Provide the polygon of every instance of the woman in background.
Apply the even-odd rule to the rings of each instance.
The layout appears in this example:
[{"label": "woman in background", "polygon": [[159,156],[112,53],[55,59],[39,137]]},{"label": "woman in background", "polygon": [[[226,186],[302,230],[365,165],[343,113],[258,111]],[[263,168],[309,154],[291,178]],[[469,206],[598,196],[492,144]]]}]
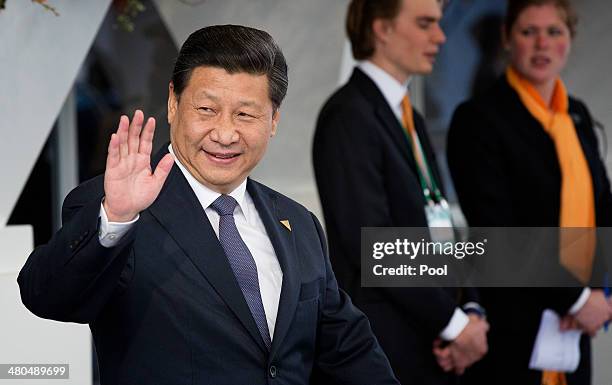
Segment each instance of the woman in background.
[{"label": "woman in background", "polygon": [[[568,0],[509,0],[504,27],[504,45],[509,53],[510,63],[505,73],[489,91],[459,106],[453,117],[448,138],[448,162],[462,209],[470,226],[543,227],[582,227],[609,226],[612,219],[612,197],[606,171],[598,152],[598,145],[591,116],[583,103],[569,96],[559,75],[566,64],[577,21],[573,8]],[[601,290],[586,288],[592,265],[573,273],[584,283],[585,287],[540,289],[532,288],[481,289],[482,305],[486,308],[490,325],[488,355],[467,373],[465,383],[485,384],[570,385],[591,384],[590,336],[595,333],[611,315],[611,306]],[[542,314],[545,308],[552,309],[560,316],[564,327],[576,326],[584,331],[580,344],[581,359],[577,370],[572,373],[533,370],[529,368],[530,358]]]}]

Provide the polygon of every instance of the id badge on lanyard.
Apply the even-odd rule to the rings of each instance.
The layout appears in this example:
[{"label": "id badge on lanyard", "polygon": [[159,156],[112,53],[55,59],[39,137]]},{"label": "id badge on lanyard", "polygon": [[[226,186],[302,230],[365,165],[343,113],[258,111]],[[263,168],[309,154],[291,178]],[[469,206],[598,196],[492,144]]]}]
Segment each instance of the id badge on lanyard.
[{"label": "id badge on lanyard", "polygon": [[454,242],[454,232],[450,209],[448,203],[443,197],[441,192],[437,186],[435,179],[428,164],[421,146],[417,134],[414,139],[408,132],[404,131],[404,133],[411,146],[417,165],[417,172],[426,203],[424,209],[431,239],[434,242]]},{"label": "id badge on lanyard", "polygon": [[454,242],[454,233],[452,219],[450,209],[448,204],[444,198],[441,198],[437,204],[430,199],[425,206],[425,213],[429,229],[431,240],[434,242]]}]

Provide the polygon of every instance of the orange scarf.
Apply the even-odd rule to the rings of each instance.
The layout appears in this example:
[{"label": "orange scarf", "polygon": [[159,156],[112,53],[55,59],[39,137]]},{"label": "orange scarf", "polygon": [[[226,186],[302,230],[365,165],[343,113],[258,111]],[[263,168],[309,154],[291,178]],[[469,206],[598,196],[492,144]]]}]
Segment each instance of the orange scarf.
[{"label": "orange scarf", "polygon": [[572,241],[562,243],[561,256],[561,263],[575,275],[585,284],[590,280],[594,253],[594,231],[575,228],[587,228],[591,229],[595,227],[595,207],[591,173],[579,140],[572,120],[568,112],[568,98],[566,89],[562,81],[557,78],[550,108],[531,84],[526,80],[520,77],[510,66],[506,73],[509,84],[518,94],[522,102],[534,118],[540,122],[544,130],[554,141],[562,177],[560,217],[559,226],[563,228],[574,228],[562,231],[562,235]]},{"label": "orange scarf", "polygon": [[[512,68],[508,67],[506,75],[509,84],[518,94],[523,104],[534,118],[541,124],[544,130],[554,142],[562,177],[560,217],[559,225],[561,229],[560,244],[560,263],[585,284],[590,280],[595,248],[595,207],[591,173],[571,118],[568,112],[569,101],[566,89],[561,79],[557,78],[550,107],[543,99],[530,82],[523,78]],[[558,385],[567,384],[564,372],[543,371],[542,384]]]}]

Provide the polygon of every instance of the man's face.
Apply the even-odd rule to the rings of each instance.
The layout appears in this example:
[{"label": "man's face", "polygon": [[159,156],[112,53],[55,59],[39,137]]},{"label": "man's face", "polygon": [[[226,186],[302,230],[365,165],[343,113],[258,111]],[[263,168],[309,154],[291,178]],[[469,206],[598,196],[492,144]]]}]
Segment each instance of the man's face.
[{"label": "man's face", "polygon": [[437,0],[403,0],[400,11],[393,20],[375,20],[380,26],[373,26],[377,40],[376,54],[380,54],[388,64],[389,69],[394,77],[404,79],[415,74],[427,74],[431,72],[440,46],[446,38],[439,24],[442,14],[441,7]]},{"label": "man's face", "polygon": [[230,74],[223,69],[212,67],[198,67],[193,70],[187,85],[177,100],[171,83],[168,104],[168,119],[171,129],[171,139],[173,150],[180,161],[197,180],[212,190],[222,193],[229,193],[244,181],[263,156],[265,152],[270,138],[274,136],[279,118],[279,112],[274,110],[268,91],[268,78],[264,75],[253,75],[245,73]]}]

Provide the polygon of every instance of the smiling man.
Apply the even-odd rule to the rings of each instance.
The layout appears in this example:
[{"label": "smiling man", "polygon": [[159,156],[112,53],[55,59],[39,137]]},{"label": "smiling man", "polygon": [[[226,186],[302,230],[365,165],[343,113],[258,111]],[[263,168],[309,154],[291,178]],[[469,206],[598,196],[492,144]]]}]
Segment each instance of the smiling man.
[{"label": "smiling man", "polygon": [[389,289],[361,288],[360,283],[360,236],[362,227],[433,227],[452,226],[434,153],[431,147],[422,116],[412,108],[407,87],[412,76],[428,74],[432,71],[436,55],[445,38],[439,24],[442,14],[441,2],[434,0],[352,0],[349,5],[346,26],[354,57],[360,61],[348,82],[331,96],[320,112],[313,144],[313,163],[330,245],[330,257],[341,287],[347,290],[357,304],[369,317],[374,331],[387,355],[398,378],[403,383],[418,384],[451,384],[457,380],[450,372],[460,374],[487,351],[486,334],[489,325],[481,318],[482,310],[477,304],[474,291],[461,291],[451,288],[393,288]]},{"label": "smiling man", "polygon": [[155,121],[136,111],[131,122],[124,115],[110,141],[105,174],[83,184],[71,192],[63,204],[63,226],[46,245],[38,247],[30,256],[18,279],[24,304],[37,316],[63,321],[89,323],[98,355],[102,385],[143,384],[167,385],[190,384],[308,384],[315,374],[319,384],[397,384],[388,362],[371,331],[367,319],[338,287],[325,250],[326,242],[319,222],[306,208],[247,177],[262,158],[279,122],[279,109],[287,89],[287,67],[282,53],[268,33],[247,27],[226,25],[209,27],[193,32],[181,48],[169,87],[168,118],[171,129],[171,143],[150,160]]},{"label": "smiling man", "polygon": [[[255,77],[247,73],[230,74],[224,68],[200,67],[194,69],[191,75],[190,86],[181,91],[171,83],[169,93],[168,121],[172,127],[171,138],[175,154],[180,162],[199,182],[212,189],[218,189],[227,194],[237,188],[246,178],[265,153],[269,138],[274,136],[279,119],[279,106],[280,100],[272,101],[268,97],[268,81],[266,76]],[[180,104],[176,93],[181,95],[184,102]],[[278,100],[281,95],[275,95]]]}]

